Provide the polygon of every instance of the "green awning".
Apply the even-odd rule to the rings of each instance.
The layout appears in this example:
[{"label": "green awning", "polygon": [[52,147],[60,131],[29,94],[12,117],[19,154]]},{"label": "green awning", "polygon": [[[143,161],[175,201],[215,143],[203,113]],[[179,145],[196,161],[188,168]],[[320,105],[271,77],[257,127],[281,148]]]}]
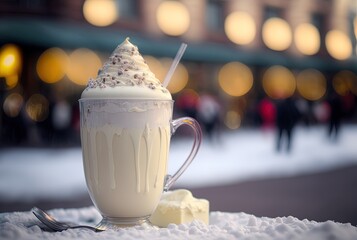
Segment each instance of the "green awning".
[{"label": "green awning", "polygon": [[[70,49],[81,47],[85,47],[95,50],[110,52],[122,41],[129,36],[134,44],[138,45],[142,54],[146,54],[158,56],[174,57],[180,45],[182,40],[178,38],[163,37],[157,38],[150,37],[140,32],[130,31],[112,27],[97,27],[81,22],[75,22],[71,21],[33,18],[0,18],[0,44],[12,42],[14,43],[41,46],[46,48],[55,46]],[[183,59],[189,61],[220,63],[232,61],[239,61],[249,65],[263,66],[280,65],[295,69],[315,68],[324,71],[335,71],[345,69],[351,70],[357,73],[357,58],[346,61],[337,61],[330,58],[315,57],[297,57],[284,53],[270,51],[266,49],[261,50],[248,50],[230,43],[225,44],[221,43],[205,42],[193,43],[189,43]]]}]

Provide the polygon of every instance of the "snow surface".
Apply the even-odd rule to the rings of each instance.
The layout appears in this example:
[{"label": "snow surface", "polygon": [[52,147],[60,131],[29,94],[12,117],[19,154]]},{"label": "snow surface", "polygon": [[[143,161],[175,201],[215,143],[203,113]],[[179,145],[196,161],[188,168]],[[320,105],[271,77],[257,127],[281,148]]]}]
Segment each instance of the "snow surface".
[{"label": "snow surface", "polygon": [[[357,228],[349,224],[343,224],[330,221],[320,223],[318,222],[306,220],[300,220],[292,216],[272,218],[264,217],[260,218],[244,213],[235,213],[213,212],[210,215],[210,226],[198,221],[179,225],[171,224],[166,228],[151,228],[135,227],[124,229],[117,231],[110,230],[98,233],[84,229],[73,229],[60,232],[55,232],[43,231],[40,227],[45,227],[35,217],[32,213],[28,212],[0,213],[0,239],[18,240],[47,239],[55,240],[70,239],[86,240],[87,239],[104,239],[108,240],[115,239],[190,239],[222,239],[245,239],[284,240],[288,239],[295,240],[303,240],[307,239],[322,240],[330,239],[349,240],[353,240],[357,239]],[[59,220],[93,225],[101,219],[100,215],[94,207],[74,209],[57,209],[49,211],[53,216]]]},{"label": "snow surface", "polygon": [[[232,132],[222,133],[219,143],[212,143],[205,139],[196,158],[174,186],[193,187],[219,185],[240,181],[270,177],[290,176],[305,173],[312,173],[349,165],[357,164],[357,126],[351,125],[345,125],[342,129],[339,141],[333,142],[327,139],[327,129],[323,126],[308,128],[300,127],[296,129],[293,141],[293,148],[291,153],[276,153],[275,148],[275,132],[263,132],[258,129],[242,129]],[[82,154],[80,148],[62,149],[36,149],[15,148],[11,149],[3,149],[0,153],[0,198],[4,201],[11,201],[17,199],[31,201],[41,199],[61,199],[72,198],[86,193],[86,189],[82,163]],[[182,138],[174,136],[171,145],[169,167],[169,173],[173,173],[182,163],[190,150],[192,140],[187,137]]]}]

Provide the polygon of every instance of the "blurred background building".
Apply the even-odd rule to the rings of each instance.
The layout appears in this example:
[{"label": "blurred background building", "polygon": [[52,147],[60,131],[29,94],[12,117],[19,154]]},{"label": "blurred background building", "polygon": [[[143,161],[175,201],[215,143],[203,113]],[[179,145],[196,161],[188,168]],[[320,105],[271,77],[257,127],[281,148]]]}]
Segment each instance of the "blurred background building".
[{"label": "blurred background building", "polygon": [[187,41],[188,47],[168,88],[176,101],[177,114],[184,113],[203,119],[197,108],[202,105],[204,95],[210,94],[217,104],[220,111],[218,118],[222,123],[222,128],[232,130],[248,126],[272,126],[275,121],[275,102],[291,97],[296,99],[304,124],[318,124],[327,122],[336,105],[329,104],[332,97],[339,99],[337,107],[344,121],[356,122],[357,78],[357,0],[154,0],[148,1],[136,0],[0,0],[0,146],[70,146],[79,144],[79,123],[78,100],[90,77],[95,77],[98,70],[113,49],[127,37],[136,45],[157,77],[163,79],[181,43]]}]

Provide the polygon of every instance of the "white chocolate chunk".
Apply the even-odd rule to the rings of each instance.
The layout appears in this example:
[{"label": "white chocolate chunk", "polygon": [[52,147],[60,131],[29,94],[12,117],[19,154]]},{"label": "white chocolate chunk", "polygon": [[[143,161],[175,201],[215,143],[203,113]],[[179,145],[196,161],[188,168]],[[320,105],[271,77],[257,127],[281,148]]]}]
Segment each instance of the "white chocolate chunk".
[{"label": "white chocolate chunk", "polygon": [[205,199],[197,199],[193,197],[191,192],[187,190],[183,189],[173,191],[165,192],[162,196],[160,202],[158,206],[150,218],[150,222],[155,225],[161,227],[167,227],[170,223],[179,224],[188,223],[194,220],[200,220],[205,223],[209,225],[209,201]]}]

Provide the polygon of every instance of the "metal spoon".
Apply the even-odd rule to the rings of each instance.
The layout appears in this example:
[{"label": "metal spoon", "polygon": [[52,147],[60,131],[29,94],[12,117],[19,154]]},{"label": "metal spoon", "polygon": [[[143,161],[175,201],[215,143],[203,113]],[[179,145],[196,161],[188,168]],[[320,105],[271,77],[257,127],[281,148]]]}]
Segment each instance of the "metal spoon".
[{"label": "metal spoon", "polygon": [[76,224],[60,222],[56,220],[50,215],[46,212],[36,207],[33,207],[31,210],[34,215],[44,224],[49,228],[55,231],[63,231],[68,229],[83,228],[89,229],[93,231],[98,232],[104,231],[103,229],[99,229],[91,226],[83,225],[76,225]]}]

